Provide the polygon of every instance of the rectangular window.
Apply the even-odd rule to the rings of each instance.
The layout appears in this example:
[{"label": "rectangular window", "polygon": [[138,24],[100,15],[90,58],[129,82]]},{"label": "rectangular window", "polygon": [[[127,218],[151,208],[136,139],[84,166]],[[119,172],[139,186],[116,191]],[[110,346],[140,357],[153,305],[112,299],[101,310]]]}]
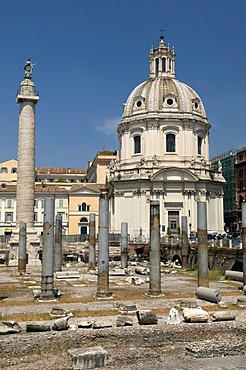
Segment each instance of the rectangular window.
[{"label": "rectangular window", "polygon": [[177,232],[179,227],[179,211],[168,211],[168,225],[170,229],[171,232]]},{"label": "rectangular window", "polygon": [[63,208],[63,199],[59,199],[59,206],[57,207],[62,208]]},{"label": "rectangular window", "polygon": [[242,177],[243,175],[243,170],[241,168],[239,171],[239,177]]},{"label": "rectangular window", "polygon": [[134,136],[134,154],[142,153],[141,152],[141,136],[137,135],[138,136]]},{"label": "rectangular window", "polygon": [[36,212],[34,212],[34,222],[38,222],[38,213]]},{"label": "rectangular window", "polygon": [[166,137],[166,152],[174,152],[176,151],[175,142],[175,134],[167,134]]},{"label": "rectangular window", "polygon": [[36,198],[34,201],[34,207],[38,208],[38,200]]},{"label": "rectangular window", "polygon": [[12,199],[7,199],[7,208],[12,208]]},{"label": "rectangular window", "polygon": [[12,212],[8,212],[6,213],[5,214],[5,222],[12,222],[13,220],[13,213]]},{"label": "rectangular window", "polygon": [[1,167],[1,173],[8,173],[8,171],[7,167]]},{"label": "rectangular window", "polygon": [[199,137],[198,135],[198,154],[201,155],[202,153],[202,137]]}]

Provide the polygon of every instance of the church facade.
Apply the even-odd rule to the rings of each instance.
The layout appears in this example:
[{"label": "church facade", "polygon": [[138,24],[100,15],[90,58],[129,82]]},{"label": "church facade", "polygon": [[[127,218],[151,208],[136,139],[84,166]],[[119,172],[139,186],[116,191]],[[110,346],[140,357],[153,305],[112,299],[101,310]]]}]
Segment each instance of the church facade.
[{"label": "church facade", "polygon": [[175,78],[175,52],[166,45],[162,35],[158,47],[150,49],[150,72],[148,80],[140,84],[132,91],[123,107],[123,116],[117,128],[120,148],[119,159],[111,162],[108,175],[110,214],[110,232],[120,233],[122,222],[128,222],[128,231],[131,238],[149,238],[150,200],[158,200],[160,205],[160,214],[161,234],[178,233],[181,226],[181,216],[187,216],[190,231],[197,231],[197,201],[207,201],[207,219],[208,231],[223,233],[224,228],[223,213],[223,185],[225,181],[220,167],[216,173],[210,169],[209,153],[209,131],[211,126],[208,121],[202,100],[193,89]]}]

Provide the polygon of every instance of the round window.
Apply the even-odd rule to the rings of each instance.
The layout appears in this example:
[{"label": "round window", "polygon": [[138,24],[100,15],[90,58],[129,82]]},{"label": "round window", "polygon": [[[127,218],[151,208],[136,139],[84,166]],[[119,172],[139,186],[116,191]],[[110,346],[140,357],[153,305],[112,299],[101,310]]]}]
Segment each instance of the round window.
[{"label": "round window", "polygon": [[167,104],[171,106],[172,104],[173,106],[173,99],[169,98],[168,100],[167,98]]},{"label": "round window", "polygon": [[137,104],[136,102],[137,107],[141,107],[142,103],[142,101],[137,101]]}]

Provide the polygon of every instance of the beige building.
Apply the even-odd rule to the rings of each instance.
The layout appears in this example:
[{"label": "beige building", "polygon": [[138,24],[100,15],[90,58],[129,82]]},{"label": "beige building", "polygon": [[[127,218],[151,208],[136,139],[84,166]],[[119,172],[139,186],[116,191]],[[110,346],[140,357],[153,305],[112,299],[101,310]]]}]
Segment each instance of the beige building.
[{"label": "beige building", "polygon": [[101,151],[97,153],[93,161],[88,162],[88,166],[86,176],[86,182],[91,183],[105,184],[106,177],[109,172],[109,165],[112,160],[116,160],[118,157],[118,153],[119,152],[115,151],[114,152],[105,150],[106,151]]},{"label": "beige building", "polygon": [[4,182],[9,183],[18,181],[17,180],[17,160],[13,159],[11,159],[0,163],[0,183]]},{"label": "beige building", "polygon": [[[55,214],[62,214],[62,219],[63,233],[66,234],[68,233],[68,214],[69,200],[68,191],[65,189],[56,185],[41,184],[36,184],[35,187],[34,215],[34,228],[38,235],[40,235],[43,229],[44,202],[44,198],[51,197],[55,199]],[[4,182],[0,184],[0,235],[11,235],[16,227],[16,184],[8,184]]]},{"label": "beige building", "polygon": [[[96,234],[98,231],[98,221],[99,201],[100,193],[105,191],[105,184],[106,176],[109,170],[108,167],[111,161],[117,159],[117,152],[104,151],[97,153],[93,161],[89,162],[87,171],[81,168],[64,168],[42,167],[36,168],[35,200],[34,203],[34,228],[40,236],[43,226],[44,202],[45,197],[55,197],[55,214],[62,214],[63,234],[70,235],[82,235],[85,239],[89,232],[89,213],[95,213],[96,219]],[[11,235],[16,225],[16,194],[17,172],[17,161],[14,159],[0,163],[0,235]],[[98,180],[102,181],[99,184]]]}]

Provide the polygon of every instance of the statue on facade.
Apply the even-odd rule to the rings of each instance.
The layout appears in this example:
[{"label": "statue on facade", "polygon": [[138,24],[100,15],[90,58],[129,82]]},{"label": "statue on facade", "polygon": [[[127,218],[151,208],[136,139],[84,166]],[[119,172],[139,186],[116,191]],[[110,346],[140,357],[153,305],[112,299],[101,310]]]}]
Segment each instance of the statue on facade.
[{"label": "statue on facade", "polygon": [[30,59],[31,58],[28,58],[25,64],[24,69],[25,72],[24,77],[27,78],[31,78],[33,69],[35,65],[35,64],[32,63]]}]

